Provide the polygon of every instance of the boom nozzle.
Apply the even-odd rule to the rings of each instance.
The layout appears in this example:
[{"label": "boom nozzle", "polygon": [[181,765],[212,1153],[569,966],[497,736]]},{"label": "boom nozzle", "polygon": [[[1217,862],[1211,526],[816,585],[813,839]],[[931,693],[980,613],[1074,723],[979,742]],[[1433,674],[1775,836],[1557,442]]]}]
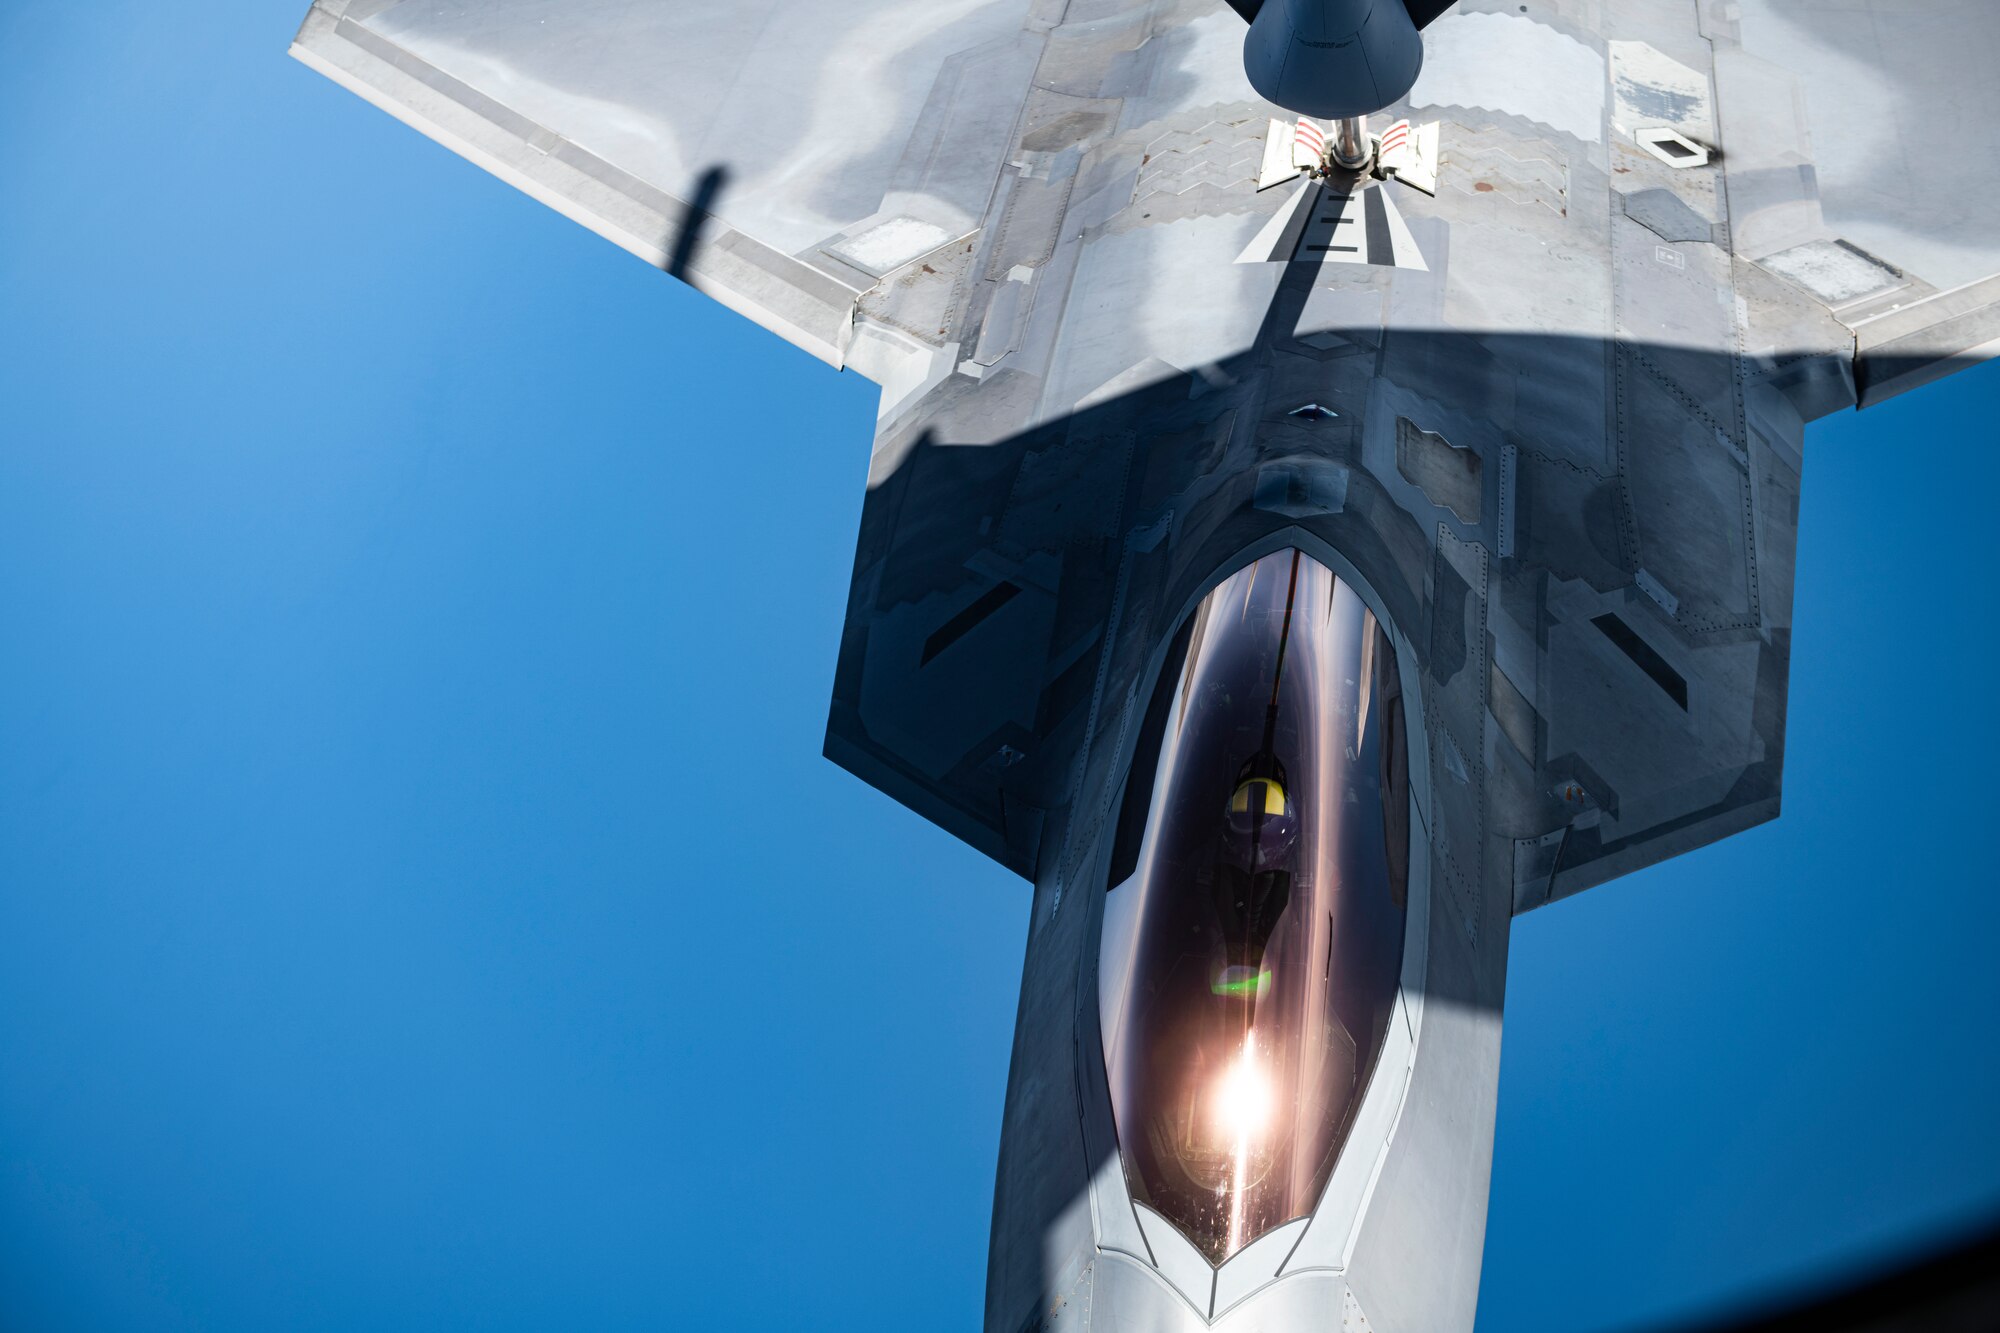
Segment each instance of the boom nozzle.
[{"label": "boom nozzle", "polygon": [[1403,0],[1264,0],[1252,21],[1244,46],[1245,71],[1259,95],[1289,110],[1323,119],[1344,120],[1380,111],[1406,97],[1422,68],[1423,41]]}]

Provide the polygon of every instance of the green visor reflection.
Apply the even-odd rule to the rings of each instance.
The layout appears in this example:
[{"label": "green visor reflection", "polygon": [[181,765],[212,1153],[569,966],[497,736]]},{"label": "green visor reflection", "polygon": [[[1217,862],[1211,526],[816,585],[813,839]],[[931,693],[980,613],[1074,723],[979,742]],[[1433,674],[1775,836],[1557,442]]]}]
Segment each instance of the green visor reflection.
[{"label": "green visor reflection", "polygon": [[1267,969],[1254,971],[1247,966],[1233,965],[1223,969],[1221,973],[1211,984],[1211,992],[1216,995],[1261,998],[1269,989],[1273,974]]}]

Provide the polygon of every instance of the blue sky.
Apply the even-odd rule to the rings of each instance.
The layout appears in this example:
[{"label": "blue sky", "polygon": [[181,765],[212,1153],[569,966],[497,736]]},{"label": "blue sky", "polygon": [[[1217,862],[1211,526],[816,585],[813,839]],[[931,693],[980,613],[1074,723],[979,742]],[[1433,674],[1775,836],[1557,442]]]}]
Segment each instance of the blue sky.
[{"label": "blue sky", "polygon": [[[14,127],[0,202],[0,1327],[26,1330],[976,1327],[1027,889],[818,756],[871,434],[873,395],[646,268],[284,59],[292,8],[235,1],[193,7],[17,2],[0,7],[0,117]],[[2000,904],[1990,857],[1991,569],[1978,498],[2000,489],[1998,370],[1814,428],[1805,483],[1785,817],[1776,824],[1526,918],[1516,926],[1481,1330],[1630,1328],[1887,1260],[2000,1208],[2000,1085],[1990,1027],[2000,1011]]]}]

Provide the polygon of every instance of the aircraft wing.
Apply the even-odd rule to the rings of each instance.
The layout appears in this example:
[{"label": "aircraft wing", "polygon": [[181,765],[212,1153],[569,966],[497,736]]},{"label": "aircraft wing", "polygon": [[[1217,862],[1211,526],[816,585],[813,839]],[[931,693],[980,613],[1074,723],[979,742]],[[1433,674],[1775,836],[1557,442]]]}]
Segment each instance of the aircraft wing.
[{"label": "aircraft wing", "polygon": [[837,367],[846,365],[857,300],[886,272],[977,231],[1003,164],[1034,63],[1036,16],[1050,0],[732,0],[725,4],[655,3],[650,0],[485,0],[472,6],[419,0],[315,0],[292,48],[294,56],[493,173]]},{"label": "aircraft wing", "polygon": [[[1833,6],[1802,0],[1744,0],[1702,6],[1705,30],[1714,40],[1713,117],[1699,104],[1680,114],[1696,134],[1718,122],[1731,249],[1828,311],[1852,334],[1856,399],[1863,407],[1991,356],[2000,337],[2000,183],[1992,170],[2000,140],[2000,26],[1990,6],[1958,0],[1858,0]],[[1668,119],[1675,108],[1648,103],[1644,95],[1617,103],[1614,113],[1630,121]]]},{"label": "aircraft wing", "polygon": [[[1483,884],[1521,911],[1772,817],[1779,807],[1797,487],[1805,420],[1915,387],[2000,348],[2000,18],[1988,0],[1602,0],[1589,6],[1422,0],[1427,64],[1408,101],[1382,115],[1436,131],[1431,190],[1385,180],[1340,203],[1298,181],[1260,190],[1285,113],[1256,99],[1242,75],[1243,7],[1207,0],[749,0],[710,6],[642,0],[315,0],[293,53],[439,141],[823,359],[883,384],[881,412],[826,745],[830,757],[1024,875],[1082,863],[1110,804],[1156,655],[1206,578],[1285,524],[1348,555],[1377,589],[1426,675],[1435,846],[1475,917]],[[1326,232],[1366,235],[1337,263]]]}]

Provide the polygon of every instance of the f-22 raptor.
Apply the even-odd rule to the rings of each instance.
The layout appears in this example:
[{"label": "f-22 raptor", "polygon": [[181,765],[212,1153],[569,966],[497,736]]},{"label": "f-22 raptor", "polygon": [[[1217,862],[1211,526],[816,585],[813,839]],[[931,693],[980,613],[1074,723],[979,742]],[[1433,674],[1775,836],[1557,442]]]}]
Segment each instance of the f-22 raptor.
[{"label": "f-22 raptor", "polygon": [[2000,346],[2000,6],[1972,0],[742,0],[706,5],[630,0],[314,0],[293,54],[437,140],[823,360],[881,385],[879,420],[824,748],[829,758],[1033,882],[1034,897],[998,1169],[984,1325],[988,1333],[1449,1332],[1472,1327],[1485,1218],[1511,919],[1779,813],[1802,444],[1808,421],[1916,388]]}]

